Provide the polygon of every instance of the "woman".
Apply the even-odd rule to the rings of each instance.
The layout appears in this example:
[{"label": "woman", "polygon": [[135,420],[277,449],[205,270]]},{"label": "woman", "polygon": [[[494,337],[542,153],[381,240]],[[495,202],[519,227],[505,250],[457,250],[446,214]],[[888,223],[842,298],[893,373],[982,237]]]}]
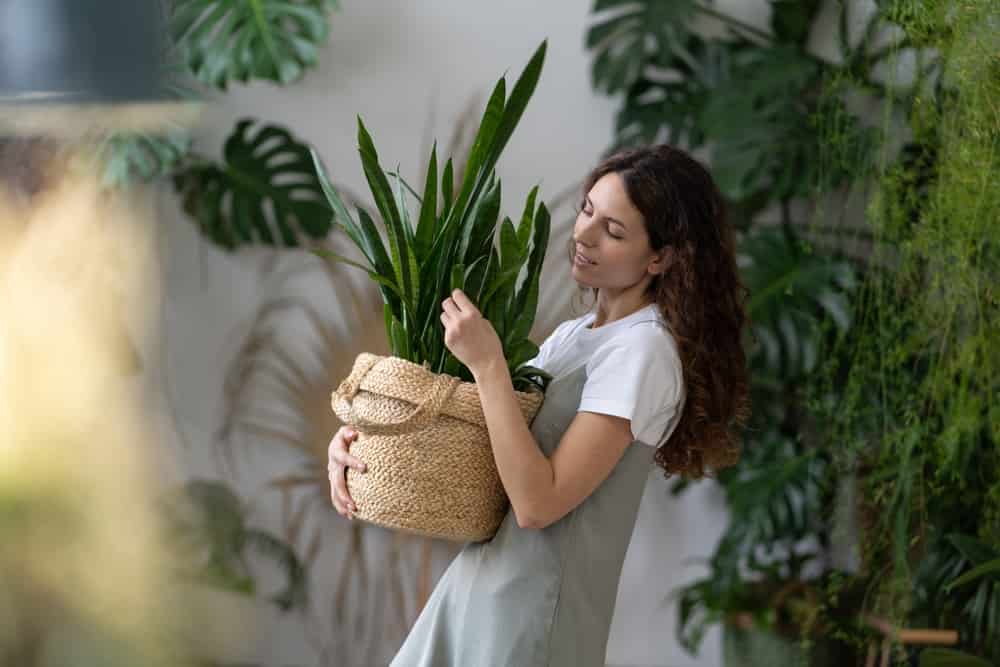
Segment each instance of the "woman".
[{"label": "woman", "polygon": [[[497,333],[459,289],[442,303],[446,347],[471,370],[478,388],[497,467],[512,506],[492,540],[466,545],[444,573],[392,663],[392,667],[603,666],[619,576],[650,465],[694,478],[735,462],[739,453],[736,429],[746,422],[749,402],[745,359],[741,344],[746,291],[737,274],[731,230],[725,220],[723,201],[709,173],[683,150],[661,145],[620,152],[599,164],[587,178],[570,250],[573,279],[596,294],[596,309],[562,324],[545,340],[532,364],[553,375],[542,407],[529,428],[521,414]],[[349,517],[355,508],[346,488],[343,466],[365,467],[347,451],[356,434],[345,426],[330,443],[332,501],[338,512]]]}]

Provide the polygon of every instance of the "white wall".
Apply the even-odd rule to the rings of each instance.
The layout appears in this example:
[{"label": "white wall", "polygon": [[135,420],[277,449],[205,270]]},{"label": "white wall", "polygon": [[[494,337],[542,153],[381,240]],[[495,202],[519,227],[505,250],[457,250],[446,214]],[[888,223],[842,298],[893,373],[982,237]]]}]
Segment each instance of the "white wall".
[{"label": "white wall", "polygon": [[[343,9],[332,16],[332,33],[318,69],[287,89],[261,84],[234,88],[207,109],[198,140],[200,150],[216,156],[236,119],[249,116],[285,125],[318,148],[335,180],[359,195],[367,193],[356,149],[356,115],[362,115],[385,164],[400,163],[404,174],[419,182],[431,135],[446,145],[455,122],[471,95],[480,95],[474,123],[492,85],[506,69],[510,86],[541,39],[549,38],[549,50],[539,86],[497,169],[504,183],[504,212],[518,215],[529,188],[539,182],[545,199],[580,179],[611,140],[615,101],[594,94],[589,83],[590,56],[582,47],[591,4],[584,0],[556,2],[441,0],[423,3],[343,0]],[[158,427],[168,448],[180,453],[185,474],[214,476],[216,463],[211,444],[223,417],[223,378],[259,305],[284,293],[275,272],[266,270],[276,255],[263,249],[228,255],[200,240],[167,188],[160,193],[161,348],[147,351],[147,381],[158,398]],[[719,665],[718,631],[709,633],[699,659],[686,655],[674,641],[674,605],[665,600],[670,591],[704,571],[688,559],[708,555],[725,521],[720,498],[710,483],[700,484],[678,499],[668,497],[668,484],[654,471],[650,476],[622,579],[608,650],[609,664],[689,667]],[[327,622],[310,628],[299,619],[263,609],[249,615],[259,623],[248,637],[224,641],[231,656],[272,664],[361,664],[351,627],[336,629]],[[376,309],[378,295],[357,275],[337,274],[334,288],[318,268],[294,281],[300,294],[328,316],[330,330],[343,339],[338,366],[347,369],[355,354],[382,334],[358,332],[343,315],[346,302],[335,294],[341,288]],[[287,472],[301,460],[280,448],[252,442],[238,454],[240,490],[259,501],[255,521],[276,530],[279,523],[277,495],[264,489],[265,480]],[[565,206],[553,217],[553,235],[543,277],[544,289],[533,338],[540,342],[560,321],[572,315],[568,304],[574,288],[561,252],[572,220]],[[351,529],[331,511],[316,511],[310,521],[328,537],[314,571],[312,587],[325,615],[347,547]],[[366,553],[373,567],[372,589],[393,541],[383,530],[366,528]],[[716,4],[757,25],[767,21],[762,0]],[[283,252],[279,267],[319,265],[301,253]],[[435,577],[443,569],[451,550],[436,546]],[[390,655],[399,637],[387,633],[380,655]],[[330,377],[321,403],[341,377]],[[289,317],[291,335],[301,322]],[[415,544],[400,547],[412,556]],[[317,659],[316,646],[329,653]]]}]

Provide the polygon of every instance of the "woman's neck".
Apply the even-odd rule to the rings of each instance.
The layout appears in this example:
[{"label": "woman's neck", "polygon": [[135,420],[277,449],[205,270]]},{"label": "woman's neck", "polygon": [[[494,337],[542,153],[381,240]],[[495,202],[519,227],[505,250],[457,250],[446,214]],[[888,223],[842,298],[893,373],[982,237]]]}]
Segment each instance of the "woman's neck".
[{"label": "woman's neck", "polygon": [[633,314],[653,302],[646,296],[641,294],[635,295],[622,294],[617,297],[606,296],[600,291],[598,297],[598,305],[595,318],[589,327],[593,329],[618,320]]}]

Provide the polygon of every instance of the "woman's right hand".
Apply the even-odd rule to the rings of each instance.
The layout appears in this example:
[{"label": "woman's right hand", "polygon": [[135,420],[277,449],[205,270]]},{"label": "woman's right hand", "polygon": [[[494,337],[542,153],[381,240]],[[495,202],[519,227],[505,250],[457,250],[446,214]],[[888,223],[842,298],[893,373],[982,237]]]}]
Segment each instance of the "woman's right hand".
[{"label": "woman's right hand", "polygon": [[353,513],[357,509],[348,491],[346,481],[346,470],[348,466],[360,472],[365,472],[366,466],[361,460],[347,453],[351,444],[357,437],[357,432],[351,427],[344,425],[338,431],[333,438],[328,448],[328,466],[332,503],[339,514],[353,521]]}]

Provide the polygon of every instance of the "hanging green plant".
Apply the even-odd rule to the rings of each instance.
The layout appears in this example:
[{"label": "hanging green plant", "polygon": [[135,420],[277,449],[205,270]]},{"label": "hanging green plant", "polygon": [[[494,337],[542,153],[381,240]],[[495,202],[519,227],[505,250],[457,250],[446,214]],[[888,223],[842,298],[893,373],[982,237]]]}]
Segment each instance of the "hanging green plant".
[{"label": "hanging green plant", "polygon": [[192,142],[190,132],[186,127],[177,127],[171,130],[155,134],[135,133],[117,133],[107,138],[98,149],[100,158],[104,161],[104,184],[110,187],[121,187],[135,181],[149,182],[168,173],[178,165],[188,153]]},{"label": "hanging green plant", "polygon": [[225,143],[223,163],[194,161],[174,175],[174,186],[182,196],[184,211],[195,219],[204,234],[224,248],[233,249],[242,244],[255,243],[293,247],[300,245],[301,236],[319,240],[328,234],[332,226],[329,207],[313,165],[309,147],[295,139],[286,128],[272,125],[254,126],[255,120],[242,119]]},{"label": "hanging green plant", "polygon": [[266,79],[282,85],[301,79],[306,69],[317,64],[319,49],[328,35],[327,13],[338,6],[337,0],[171,0],[170,28],[174,39],[192,72],[205,84],[224,90],[232,80],[246,82],[252,79]]}]

